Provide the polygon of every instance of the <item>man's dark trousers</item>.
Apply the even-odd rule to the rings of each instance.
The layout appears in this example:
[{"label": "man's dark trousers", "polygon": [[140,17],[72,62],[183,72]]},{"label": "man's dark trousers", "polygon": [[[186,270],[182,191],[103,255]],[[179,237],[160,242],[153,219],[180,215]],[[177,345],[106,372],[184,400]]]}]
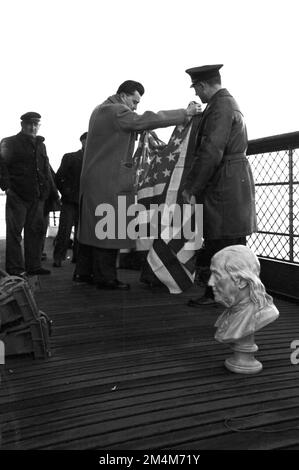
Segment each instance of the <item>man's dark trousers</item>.
[{"label": "man's dark trousers", "polygon": [[81,276],[92,275],[95,284],[117,280],[117,271],[116,266],[118,251],[117,249],[107,249],[90,246],[79,243],[78,257],[76,265],[75,274]]},{"label": "man's dark trousers", "polygon": [[60,215],[58,233],[55,242],[54,252],[53,255],[54,261],[59,262],[65,259],[69,243],[71,232],[73,225],[75,228],[74,238],[73,253],[73,257],[75,261],[78,253],[78,246],[77,235],[79,212],[79,205],[75,203],[69,202],[63,202],[62,205]]},{"label": "man's dark trousers", "polygon": [[[28,272],[38,270],[41,266],[41,256],[43,240],[44,220],[43,208],[44,206],[44,201],[37,199],[27,202],[22,199],[13,191],[9,190],[7,195],[6,206],[6,271],[12,275],[18,275],[24,271]],[[24,228],[24,258],[23,258],[21,242],[22,242],[22,232]]]}]

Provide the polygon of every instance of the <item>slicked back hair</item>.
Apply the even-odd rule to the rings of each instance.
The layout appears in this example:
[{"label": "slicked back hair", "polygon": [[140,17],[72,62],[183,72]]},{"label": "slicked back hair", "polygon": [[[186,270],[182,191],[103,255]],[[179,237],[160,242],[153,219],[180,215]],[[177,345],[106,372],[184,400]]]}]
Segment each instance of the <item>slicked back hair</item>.
[{"label": "slicked back hair", "polygon": [[120,85],[117,91],[117,94],[124,93],[130,95],[134,94],[135,91],[139,91],[138,92],[141,96],[143,95],[145,91],[143,86],[141,83],[131,80],[127,80]]}]

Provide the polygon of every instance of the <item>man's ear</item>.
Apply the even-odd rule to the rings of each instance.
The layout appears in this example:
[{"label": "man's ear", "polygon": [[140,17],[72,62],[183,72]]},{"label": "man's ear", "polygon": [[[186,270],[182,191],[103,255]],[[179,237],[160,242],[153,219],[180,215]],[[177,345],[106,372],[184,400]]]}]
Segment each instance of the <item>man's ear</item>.
[{"label": "man's ear", "polygon": [[128,95],[124,92],[121,92],[120,95],[119,95],[122,100],[125,100],[127,96]]},{"label": "man's ear", "polygon": [[241,277],[237,277],[236,282],[236,284],[239,289],[243,289],[248,285],[248,281],[244,279]]},{"label": "man's ear", "polygon": [[124,102],[125,94],[126,93],[122,92],[119,94],[119,96],[122,102]]}]

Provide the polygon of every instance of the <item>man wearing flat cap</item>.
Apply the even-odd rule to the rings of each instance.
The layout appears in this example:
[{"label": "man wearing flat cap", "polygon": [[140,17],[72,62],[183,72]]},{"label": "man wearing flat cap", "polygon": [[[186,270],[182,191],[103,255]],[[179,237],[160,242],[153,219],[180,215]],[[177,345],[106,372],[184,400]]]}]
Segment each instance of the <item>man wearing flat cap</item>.
[{"label": "man wearing flat cap", "polygon": [[73,225],[74,229],[73,257],[72,262],[76,261],[78,249],[77,233],[79,213],[79,199],[80,179],[84,150],[87,138],[87,131],[80,136],[82,148],[77,151],[65,154],[62,159],[58,170],[55,177],[56,186],[61,194],[61,207],[58,233],[55,242],[53,257],[53,267],[61,267],[62,262],[66,257],[68,246]]},{"label": "man wearing flat cap", "polygon": [[[7,177],[1,188],[6,191],[7,196],[6,201],[6,271],[12,275],[20,275],[25,271],[30,275],[38,275],[49,274],[50,271],[41,267],[41,255],[43,242],[44,220],[44,202],[51,192],[57,198],[59,197],[50,171],[49,162],[43,137],[37,135],[40,124],[41,115],[35,112],[29,112],[21,115],[21,131],[16,135],[4,138],[0,144],[1,154],[5,165]],[[24,229],[24,258],[22,253],[21,242]]]},{"label": "man wearing flat cap", "polygon": [[[205,259],[208,267],[213,255],[228,245],[246,245],[246,237],[256,231],[255,193],[252,172],[246,154],[248,141],[246,127],[243,115],[237,103],[227,90],[221,86],[220,68],[223,64],[218,64],[192,68],[186,71],[190,76],[196,94],[202,102],[207,104],[197,130],[193,152],[194,156],[192,166],[186,179],[183,196],[186,202],[190,202],[194,195],[197,203],[203,203],[203,228]],[[190,301],[189,305],[198,306],[214,303],[212,288],[206,286],[205,294],[200,298]]]}]

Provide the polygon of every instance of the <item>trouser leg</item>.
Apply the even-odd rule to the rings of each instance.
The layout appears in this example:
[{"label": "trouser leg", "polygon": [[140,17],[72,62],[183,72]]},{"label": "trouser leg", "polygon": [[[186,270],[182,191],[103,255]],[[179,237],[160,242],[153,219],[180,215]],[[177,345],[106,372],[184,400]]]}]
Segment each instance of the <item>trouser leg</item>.
[{"label": "trouser leg", "polygon": [[59,224],[58,232],[56,237],[54,250],[53,257],[55,261],[60,261],[65,259],[69,243],[72,228],[74,221],[74,215],[73,204],[63,203],[61,208]]},{"label": "trouser leg", "polygon": [[75,273],[73,274],[80,276],[91,276],[93,273],[93,248],[92,246],[83,244],[78,242],[78,252],[76,264]]},{"label": "trouser leg", "polygon": [[43,223],[44,221],[43,230],[43,236],[42,249],[42,253],[44,252],[45,248],[46,239],[49,223],[49,214],[47,211],[46,215],[44,212],[44,218]]},{"label": "trouser leg", "polygon": [[24,247],[25,263],[26,271],[33,271],[38,270],[41,266],[41,258],[43,242],[44,228],[44,201],[36,200],[29,204],[28,205],[26,219],[24,227]]},{"label": "trouser leg", "polygon": [[22,241],[22,232],[25,223],[27,208],[23,200],[15,193],[10,190],[7,195],[6,204],[6,271],[10,274],[19,274],[25,270],[24,262],[21,243]]},{"label": "trouser leg", "polygon": [[73,253],[73,257],[72,262],[76,262],[78,254],[79,244],[77,237],[78,232],[79,214],[79,206],[76,204],[74,204],[73,207],[73,212],[74,230],[74,234]]},{"label": "trouser leg", "polygon": [[109,281],[113,281],[117,279],[117,271],[116,266],[118,251],[117,249],[109,249],[99,248],[93,247],[93,267],[94,279],[95,283],[100,283]]}]

